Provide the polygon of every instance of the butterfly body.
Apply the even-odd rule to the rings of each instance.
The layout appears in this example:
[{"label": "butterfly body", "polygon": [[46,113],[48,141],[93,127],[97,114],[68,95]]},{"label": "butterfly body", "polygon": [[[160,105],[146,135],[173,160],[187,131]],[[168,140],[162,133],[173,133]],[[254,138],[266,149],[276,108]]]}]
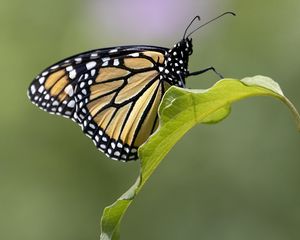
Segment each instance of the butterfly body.
[{"label": "butterfly body", "polygon": [[79,54],[63,60],[49,67],[36,77],[29,87],[28,95],[32,102],[42,109],[50,113],[64,116],[71,119],[79,124],[86,135],[91,138],[96,146],[110,158],[125,161],[138,159],[137,151],[138,147],[145,142],[156,129],[158,125],[157,111],[163,95],[168,88],[173,85],[185,88],[185,79],[188,75],[188,58],[192,51],[192,39],[186,38],[176,44],[171,49],[160,47],[142,45],[138,46],[124,46],[98,49]]}]

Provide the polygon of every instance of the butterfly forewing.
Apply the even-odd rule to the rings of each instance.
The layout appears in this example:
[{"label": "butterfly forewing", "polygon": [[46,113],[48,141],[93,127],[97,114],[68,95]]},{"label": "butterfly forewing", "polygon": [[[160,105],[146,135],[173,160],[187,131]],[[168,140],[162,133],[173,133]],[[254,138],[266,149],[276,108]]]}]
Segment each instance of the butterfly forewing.
[{"label": "butterfly forewing", "polygon": [[87,71],[87,63],[91,61],[92,58],[96,58],[99,59],[99,54],[95,51],[91,51],[89,52],[83,53],[61,61],[53,65],[46,69],[39,75],[36,78],[31,84],[28,90],[28,95],[32,102],[38,106],[42,109],[48,112],[72,118],[75,110],[74,92],[78,82],[79,77]]},{"label": "butterfly forewing", "polygon": [[37,77],[35,81],[31,85],[28,94],[33,103],[34,103],[44,110],[49,112],[63,115],[69,117],[71,116],[74,110],[75,102],[73,98],[73,94],[74,82],[69,78],[68,73],[65,69],[60,69],[56,70],[50,69],[42,73],[42,75]]},{"label": "butterfly forewing", "polygon": [[159,68],[164,62],[165,49],[153,49],[147,46],[142,46],[138,48],[126,47],[118,48],[102,49],[88,52],[63,61],[47,69],[33,81],[29,89],[29,98],[41,108],[51,113],[60,114],[73,119],[81,126],[84,133],[90,137],[98,148],[111,158],[125,161],[137,159],[137,148],[144,143],[157,127],[157,110],[163,94],[166,89],[166,84],[161,80]]}]

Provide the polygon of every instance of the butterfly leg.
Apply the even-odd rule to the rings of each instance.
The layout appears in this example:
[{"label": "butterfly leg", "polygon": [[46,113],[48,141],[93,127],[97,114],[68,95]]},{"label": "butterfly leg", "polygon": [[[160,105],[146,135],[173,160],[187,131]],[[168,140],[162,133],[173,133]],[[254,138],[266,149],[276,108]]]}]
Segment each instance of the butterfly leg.
[{"label": "butterfly leg", "polygon": [[221,74],[215,70],[215,68],[211,66],[212,67],[209,67],[205,69],[194,72],[188,73],[187,77],[190,76],[199,75],[204,73],[208,71],[212,71],[216,74],[222,79],[223,79],[223,78],[222,74]]}]

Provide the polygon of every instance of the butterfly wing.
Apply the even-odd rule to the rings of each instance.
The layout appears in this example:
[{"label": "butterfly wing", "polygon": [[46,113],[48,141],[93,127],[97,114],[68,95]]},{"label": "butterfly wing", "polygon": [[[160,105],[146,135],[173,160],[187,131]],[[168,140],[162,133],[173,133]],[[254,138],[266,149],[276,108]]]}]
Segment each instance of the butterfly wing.
[{"label": "butterfly wing", "polygon": [[88,52],[74,56],[48,68],[39,75],[29,87],[28,95],[33,102],[41,108],[51,113],[58,114],[71,118],[79,124],[86,135],[90,136],[98,149],[111,158],[125,161],[137,159],[137,148],[144,143],[157,127],[157,110],[163,94],[170,85],[163,80],[158,67],[163,66],[165,53],[167,49],[148,46],[125,46],[125,47],[101,49]]}]

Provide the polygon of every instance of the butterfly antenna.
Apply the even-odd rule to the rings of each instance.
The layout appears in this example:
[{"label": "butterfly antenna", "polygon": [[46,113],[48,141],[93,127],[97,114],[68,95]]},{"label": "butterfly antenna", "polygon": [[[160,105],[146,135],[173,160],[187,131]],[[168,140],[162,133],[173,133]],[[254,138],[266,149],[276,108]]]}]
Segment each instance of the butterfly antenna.
[{"label": "butterfly antenna", "polygon": [[235,16],[237,15],[233,12],[227,11],[229,12],[226,12],[216,17],[201,25],[187,35],[187,38],[195,32],[201,28],[214,21],[224,16],[225,15],[229,15],[227,14],[234,16]]},{"label": "butterfly antenna", "polygon": [[185,30],[183,37],[184,40],[186,35],[186,34],[188,30],[195,20],[201,21],[199,20],[201,19],[199,15],[198,15],[196,16],[195,16],[191,22],[189,24]]}]

